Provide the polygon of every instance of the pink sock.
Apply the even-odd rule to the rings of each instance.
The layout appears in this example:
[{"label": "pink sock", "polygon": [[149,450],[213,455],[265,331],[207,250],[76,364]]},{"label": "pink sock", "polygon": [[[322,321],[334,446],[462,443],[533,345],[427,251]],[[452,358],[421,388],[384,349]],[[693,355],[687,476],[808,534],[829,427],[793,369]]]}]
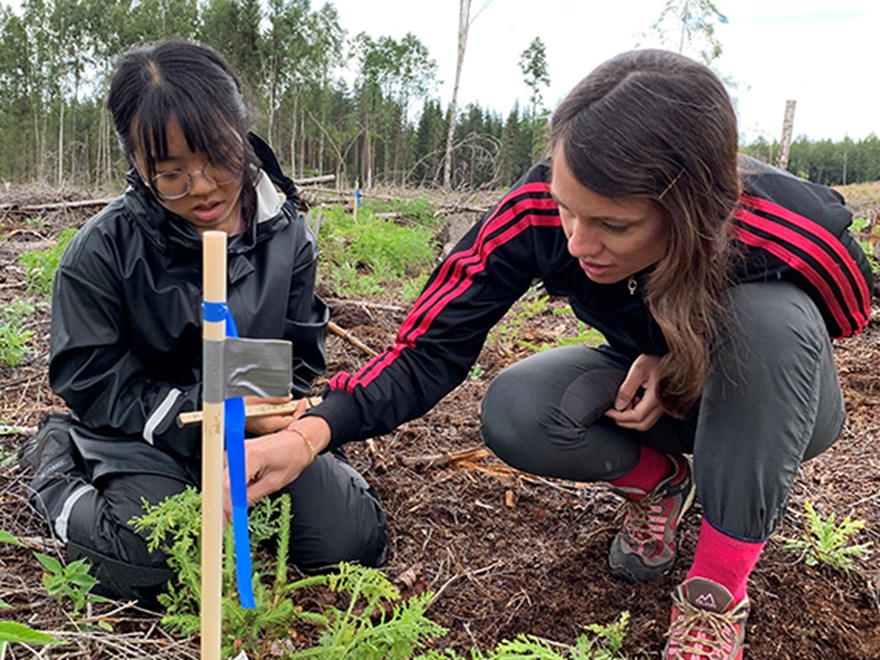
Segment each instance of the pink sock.
[{"label": "pink sock", "polygon": [[671,473],[670,461],[665,454],[644,446],[640,446],[640,455],[637,465],[629,472],[614,480],[609,482],[612,486],[620,488],[636,488],[647,492],[651,490]]},{"label": "pink sock", "polygon": [[694,577],[706,578],[722,585],[728,589],[736,602],[742,601],[746,595],[748,578],[758,560],[766,542],[754,542],[738,540],[715,529],[704,518],[701,523],[701,527],[696,546],[694,561],[687,575],[687,579]]}]

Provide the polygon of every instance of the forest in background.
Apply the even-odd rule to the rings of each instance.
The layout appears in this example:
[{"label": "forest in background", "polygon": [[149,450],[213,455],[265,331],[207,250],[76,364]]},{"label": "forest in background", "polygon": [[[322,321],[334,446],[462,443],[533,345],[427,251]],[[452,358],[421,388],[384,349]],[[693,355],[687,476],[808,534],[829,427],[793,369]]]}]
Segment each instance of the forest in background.
[{"label": "forest in background", "polygon": [[[450,107],[438,101],[438,68],[424,44],[411,33],[399,39],[381,35],[349,34],[341,28],[337,11],[330,2],[314,9],[309,0],[23,0],[18,9],[0,3],[0,181],[41,183],[97,190],[119,186],[125,167],[104,102],[104,83],[116,57],[134,44],[172,36],[198,40],[215,47],[233,63],[243,79],[254,114],[254,129],[272,144],[286,170],[298,178],[334,173],[338,187],[388,185],[415,187],[444,185],[443,167]],[[455,110],[449,186],[458,189],[507,186],[545,153],[545,136],[550,111],[543,105],[541,90],[550,83],[543,45],[537,37],[520,56],[525,101],[502,114],[473,103]],[[880,180],[880,138],[873,134],[862,140],[816,141],[798,135],[791,144],[788,170],[825,186]],[[780,143],[761,138],[741,147],[743,152],[775,164]]]}]

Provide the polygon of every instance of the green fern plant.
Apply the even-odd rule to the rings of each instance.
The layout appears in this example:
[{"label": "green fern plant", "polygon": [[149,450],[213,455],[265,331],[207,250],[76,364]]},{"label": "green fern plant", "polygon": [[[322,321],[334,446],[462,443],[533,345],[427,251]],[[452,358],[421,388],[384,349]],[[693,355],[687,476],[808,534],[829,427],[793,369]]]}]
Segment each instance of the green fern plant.
[{"label": "green fern plant", "polygon": [[342,563],[337,574],[328,575],[327,585],[331,591],[347,594],[348,603],[344,610],[333,606],[320,613],[303,613],[305,618],[323,630],[317,647],[297,652],[292,658],[318,658],[330,660],[368,659],[379,658],[386,660],[407,660],[413,657],[414,651],[425,646],[425,638],[437,638],[445,634],[448,630],[426,617],[426,610],[433,593],[427,592],[401,602],[398,589],[379,571],[357,565]]},{"label": "green fern plant", "polygon": [[490,660],[523,660],[530,658],[545,660],[624,660],[620,652],[629,621],[629,612],[623,611],[616,622],[606,625],[591,624],[585,627],[593,636],[581,635],[572,647],[542,639],[533,635],[519,635],[513,640],[504,640],[498,644]]},{"label": "green fern plant", "polygon": [[369,210],[360,211],[356,220],[340,206],[333,206],[326,210],[319,237],[322,258],[321,275],[327,278],[333,287],[350,295],[377,295],[385,292],[389,284],[403,283],[402,292],[405,298],[414,298],[421,289],[435,260],[437,251],[432,231],[424,226],[400,226],[391,220],[377,217]]},{"label": "green fern plant", "polygon": [[[503,640],[498,643],[493,651],[486,655],[474,649],[470,650],[469,660],[625,660],[625,656],[621,654],[623,641],[629,624],[630,616],[629,611],[623,611],[615,622],[605,625],[591,624],[584,627],[592,635],[580,635],[573,646],[544,639],[534,635],[521,634],[511,640]],[[460,655],[448,649],[443,650],[431,650],[422,655],[418,656],[417,660],[464,660]]]},{"label": "green fern plant", "polygon": [[[326,579],[322,576],[308,578],[290,584],[286,582],[289,541],[290,499],[287,495],[274,499],[264,498],[252,509],[249,522],[252,545],[256,547],[274,535],[278,536],[274,564],[255,552],[253,566],[255,609],[241,608],[238,603],[234,567],[234,539],[230,525],[224,531],[223,600],[221,604],[224,656],[231,656],[243,650],[251,659],[265,657],[274,640],[287,637],[299,614],[295,604],[287,597],[290,591],[311,584],[320,584]],[[169,630],[185,636],[198,633],[201,625],[200,612],[201,576],[200,559],[201,495],[194,487],[188,487],[182,492],[155,505],[144,502],[145,513],[130,521],[136,531],[145,532],[149,550],[159,549],[167,555],[167,563],[176,575],[176,584],[158,596],[159,603],[166,610],[160,622]],[[269,572],[273,573],[274,581],[267,587],[260,578]]]},{"label": "green fern plant", "polygon": [[25,359],[29,352],[28,345],[33,337],[33,331],[24,328],[24,323],[37,309],[37,303],[32,298],[17,298],[9,303],[0,306],[0,367],[15,367],[20,365]]},{"label": "green fern plant", "polygon": [[[446,630],[424,617],[430,593],[400,603],[398,591],[383,574],[375,569],[341,563],[338,574],[308,576],[294,581],[288,580],[290,499],[283,495],[274,499],[264,498],[252,509],[249,518],[252,545],[254,549],[270,539],[274,541],[274,555],[264,552],[253,552],[255,609],[245,609],[238,605],[234,579],[232,530],[228,527],[224,532],[225,560],[223,570],[224,595],[222,604],[223,654],[228,657],[243,651],[251,659],[275,656],[279,640],[290,639],[298,624],[316,626],[321,632],[319,645],[313,649],[292,652],[286,657],[349,658],[409,658],[423,638],[441,635]],[[158,597],[166,611],[161,623],[173,632],[188,635],[199,632],[200,556],[200,494],[193,487],[156,505],[145,504],[145,514],[132,520],[136,531],[146,532],[150,549],[161,549],[168,557],[168,563],[177,575],[176,585]],[[322,612],[305,611],[292,597],[305,587],[326,587],[333,591],[350,594],[348,607],[344,610],[332,608]]]},{"label": "green fern plant", "polygon": [[809,566],[824,564],[843,572],[848,572],[856,559],[864,559],[872,543],[851,544],[851,538],[866,526],[864,520],[852,520],[848,515],[838,524],[833,512],[823,519],[809,501],[804,501],[804,507],[807,518],[807,529],[799,539],[784,539],[784,548],[803,553],[805,563]]}]

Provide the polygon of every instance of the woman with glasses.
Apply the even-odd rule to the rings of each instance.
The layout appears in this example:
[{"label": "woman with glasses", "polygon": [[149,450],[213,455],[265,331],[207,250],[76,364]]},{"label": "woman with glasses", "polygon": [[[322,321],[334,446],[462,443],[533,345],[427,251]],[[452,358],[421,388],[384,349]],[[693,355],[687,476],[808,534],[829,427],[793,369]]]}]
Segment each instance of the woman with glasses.
[{"label": "woman with glasses", "polygon": [[[307,396],[312,380],[325,370],[326,304],[314,293],[317,245],[300,212],[298,192],[265,142],[249,132],[249,115],[236,74],[218,52],[193,42],[170,40],[133,49],[122,56],[110,81],[108,104],[124,152],[131,167],[126,177],[131,187],[85,224],[68,247],[58,268],[52,300],[50,384],[70,408],[71,415],[52,415],[21,455],[35,470],[32,501],[65,546],[70,559],[88,558],[102,594],[151,602],[172,576],[160,551],[150,551],[128,522],[143,511],[143,502],[156,503],[200,481],[200,428],[179,428],[177,414],[200,408],[202,373],[202,236],[207,229],[228,234],[228,305],[241,337],[291,340],[293,347],[293,397]],[[317,455],[298,481],[285,490],[292,499],[291,561],[308,572],[345,560],[377,565],[386,548],[386,519],[372,489],[339,452]],[[289,426],[292,416],[276,416],[247,421],[249,435],[270,433]]]}]

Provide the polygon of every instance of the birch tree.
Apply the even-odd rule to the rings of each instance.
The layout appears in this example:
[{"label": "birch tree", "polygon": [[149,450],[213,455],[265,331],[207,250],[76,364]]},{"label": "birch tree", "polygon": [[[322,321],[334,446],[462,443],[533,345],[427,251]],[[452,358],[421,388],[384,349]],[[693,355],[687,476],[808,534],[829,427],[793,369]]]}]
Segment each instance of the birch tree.
[{"label": "birch tree", "polygon": [[532,92],[529,99],[530,107],[531,139],[531,154],[533,159],[537,157],[540,150],[539,111],[542,107],[543,99],[541,89],[550,85],[550,80],[546,56],[546,48],[540,37],[536,37],[526,49],[520,55],[520,68],[524,76],[525,83]]},{"label": "birch tree", "polygon": [[721,56],[723,49],[716,33],[716,25],[727,24],[728,20],[712,0],[667,0],[657,20],[650,25],[650,30],[656,33],[664,46],[674,48],[679,53],[697,55],[707,67]]}]

